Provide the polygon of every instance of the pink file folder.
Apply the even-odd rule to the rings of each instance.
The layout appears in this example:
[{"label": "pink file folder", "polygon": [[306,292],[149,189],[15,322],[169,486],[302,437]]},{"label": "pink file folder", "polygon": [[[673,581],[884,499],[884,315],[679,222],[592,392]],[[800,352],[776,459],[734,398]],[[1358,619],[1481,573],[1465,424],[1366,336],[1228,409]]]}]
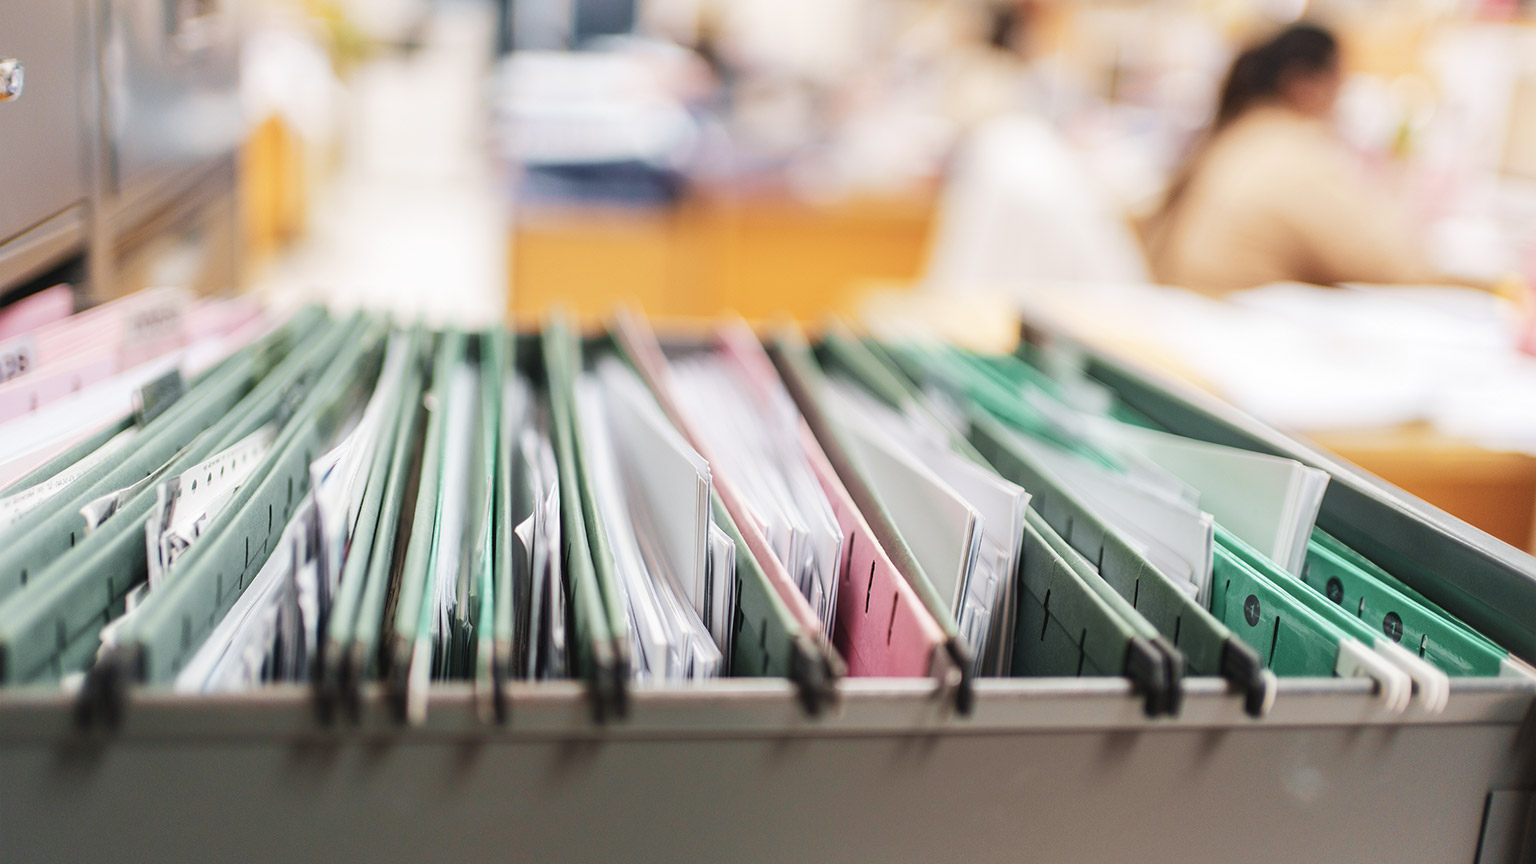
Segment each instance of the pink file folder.
[{"label": "pink file folder", "polygon": [[[804,419],[799,417],[801,445],[845,535],[844,560],[840,568],[834,643],[848,665],[849,674],[858,677],[927,677],[950,663],[942,628],[880,546]],[[773,366],[754,334],[743,324],[722,326],[718,335],[723,354],[732,359],[760,397],[790,399]]]},{"label": "pink file folder", "polygon": [[60,284],[21,299],[0,310],[0,341],[29,332],[69,317],[73,311],[73,295],[70,285]]},{"label": "pink file folder", "polygon": [[119,306],[109,315],[95,315],[97,310],[82,314],[95,316],[92,321],[78,323],[67,332],[49,333],[45,342],[39,333],[38,357],[41,362],[28,373],[0,384],[0,423],[50,403],[123,371],[167,354],[203,338],[225,335],[253,321],[260,313],[260,304],[252,298],[198,301],[185,310],[167,308],[180,294],[162,294],[141,305]]},{"label": "pink file folder", "polygon": [[[65,362],[76,354],[99,349],[102,345],[121,346],[126,342],[155,341],[165,332],[181,333],[180,319],[190,300],[186,292],[173,289],[154,289],[139,292],[4,340],[0,342],[0,377],[7,381],[38,374],[50,366]],[[26,369],[6,368],[6,361],[18,357],[26,357]]]},{"label": "pink file folder", "polygon": [[[187,379],[197,375],[281,325],[287,316],[259,314],[226,335],[212,335],[190,345],[176,357],[160,362],[152,361],[121,372],[66,398],[50,403],[48,410],[74,416],[82,406],[89,406],[89,421],[84,421],[70,433],[42,447],[30,448],[25,453],[0,454],[0,494],[18,480],[112,423],[116,422],[133,410],[133,393],[141,384],[179,365]],[[0,425],[0,439],[4,439],[10,426]],[[239,318],[235,316],[221,324],[221,328]]]}]

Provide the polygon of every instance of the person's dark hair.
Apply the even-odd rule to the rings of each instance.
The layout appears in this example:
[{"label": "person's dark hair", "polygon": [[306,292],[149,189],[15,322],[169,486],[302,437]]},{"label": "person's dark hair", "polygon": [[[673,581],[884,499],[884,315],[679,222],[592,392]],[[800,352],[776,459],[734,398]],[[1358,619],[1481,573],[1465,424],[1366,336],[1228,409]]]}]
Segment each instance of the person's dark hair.
[{"label": "person's dark hair", "polygon": [[1196,171],[1217,135],[1252,107],[1280,96],[1286,80],[1295,73],[1315,74],[1335,66],[1339,59],[1339,46],[1334,36],[1324,28],[1309,24],[1296,24],[1282,31],[1267,41],[1246,49],[1234,61],[1222,88],[1215,117],[1209,129],[1195,144],[1190,154],[1170,183],[1161,206],[1142,226],[1144,243],[1150,249],[1164,242],[1175,208],[1189,187]]},{"label": "person's dark hair", "polygon": [[1338,43],[1334,36],[1324,28],[1309,24],[1297,24],[1286,29],[1267,41],[1243,51],[1234,61],[1222,89],[1214,123],[1216,130],[1227,126],[1254,105],[1278,96],[1286,79],[1294,73],[1313,74],[1324,71],[1336,65],[1339,55]]}]

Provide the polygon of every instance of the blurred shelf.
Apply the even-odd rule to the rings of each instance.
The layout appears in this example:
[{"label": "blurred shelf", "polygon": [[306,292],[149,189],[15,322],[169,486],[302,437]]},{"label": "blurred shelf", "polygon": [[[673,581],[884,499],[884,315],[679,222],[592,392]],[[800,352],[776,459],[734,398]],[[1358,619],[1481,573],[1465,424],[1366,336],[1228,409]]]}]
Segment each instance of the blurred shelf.
[{"label": "blurred shelf", "polygon": [[694,195],[673,208],[634,208],[591,206],[539,206],[517,213],[511,236],[509,312],[515,319],[536,316],[554,304],[563,304],[584,321],[601,319],[619,302],[637,303],[654,316],[698,316],[732,309],[752,319],[787,314],[808,322],[834,312],[850,312],[864,280],[913,280],[925,259],[936,199],[929,192],[900,197],[810,203],[778,195],[735,196],[720,194]]}]

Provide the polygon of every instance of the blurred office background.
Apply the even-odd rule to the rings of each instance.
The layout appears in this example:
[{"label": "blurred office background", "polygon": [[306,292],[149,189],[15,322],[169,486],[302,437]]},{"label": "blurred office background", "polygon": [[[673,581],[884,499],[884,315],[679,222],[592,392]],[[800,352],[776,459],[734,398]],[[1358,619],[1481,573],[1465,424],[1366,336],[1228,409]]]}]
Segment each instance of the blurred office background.
[{"label": "blurred office background", "polygon": [[[1023,318],[1063,329],[1213,391],[1270,422],[1309,437],[1523,549],[1536,548],[1536,155],[1536,3],[1498,0],[245,0],[0,0],[6,20],[45,19],[35,32],[0,33],[0,57],[18,56],[54,38],[73,60],[28,59],[27,93],[0,110],[44,111],[65,132],[27,152],[38,200],[0,202],[0,275],[14,296],[60,280],[75,283],[85,303],[159,283],[256,292],[276,303],[364,304],[463,325],[535,318],[557,304],[594,323],[624,302],[659,316],[793,316],[811,325],[835,314],[887,331],[936,332],[977,345],[1008,348]],[[1299,19],[1326,24],[1341,40],[1344,80],[1333,123],[1364,175],[1388,194],[1443,281],[1474,288],[1321,289],[1270,285],[1216,299],[1153,284],[1139,229],[1209,125],[1224,73],[1241,47]]]}]

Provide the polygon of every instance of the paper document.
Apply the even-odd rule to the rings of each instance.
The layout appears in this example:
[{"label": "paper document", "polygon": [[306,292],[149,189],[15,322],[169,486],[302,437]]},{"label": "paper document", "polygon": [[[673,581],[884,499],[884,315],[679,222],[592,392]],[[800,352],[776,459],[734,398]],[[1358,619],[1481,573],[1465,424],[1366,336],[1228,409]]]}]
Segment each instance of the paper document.
[{"label": "paper document", "polygon": [[810,467],[799,436],[799,416],[782,386],[764,395],[724,356],[703,355],[680,359],[671,364],[676,395],[688,420],[717,464],[711,467],[727,476],[741,494],[750,516],[816,615],[827,638],[831,637],[835,615],[836,590],[844,538],[827,498]]},{"label": "paper document", "polygon": [[[632,673],[637,681],[683,681],[717,677],[722,672],[721,651],[687,593],[696,589],[704,606],[705,573],[689,574],[698,584],[685,585],[681,574],[673,570],[673,556],[685,559],[684,566],[707,565],[708,511],[689,507],[690,497],[681,497],[641,526],[633,521],[627,477],[648,484],[657,454],[644,449],[615,446],[620,437],[636,439],[645,433],[624,421],[636,419],[628,415],[610,416],[608,394],[603,380],[591,372],[577,380],[576,407],[581,420],[582,446],[589,467],[602,529],[607,533],[618,577],[617,581],[630,621]],[[671,464],[680,476],[675,478],[697,498],[700,462],[684,458]],[[666,549],[669,539],[694,533],[689,542],[698,548]],[[608,382],[615,382],[622,371],[609,368]],[[662,478],[653,485],[664,488],[671,483]],[[669,526],[664,523],[675,517],[682,525]],[[650,469],[640,466],[641,460],[653,460]],[[638,409],[632,401],[626,407]]]},{"label": "paper document", "polygon": [[1294,576],[1300,573],[1328,480],[1327,473],[1292,460],[1195,440],[1107,420],[1095,425],[1095,434],[1111,446],[1148,459],[1199,490],[1201,509],[1212,514],[1218,523]]}]

